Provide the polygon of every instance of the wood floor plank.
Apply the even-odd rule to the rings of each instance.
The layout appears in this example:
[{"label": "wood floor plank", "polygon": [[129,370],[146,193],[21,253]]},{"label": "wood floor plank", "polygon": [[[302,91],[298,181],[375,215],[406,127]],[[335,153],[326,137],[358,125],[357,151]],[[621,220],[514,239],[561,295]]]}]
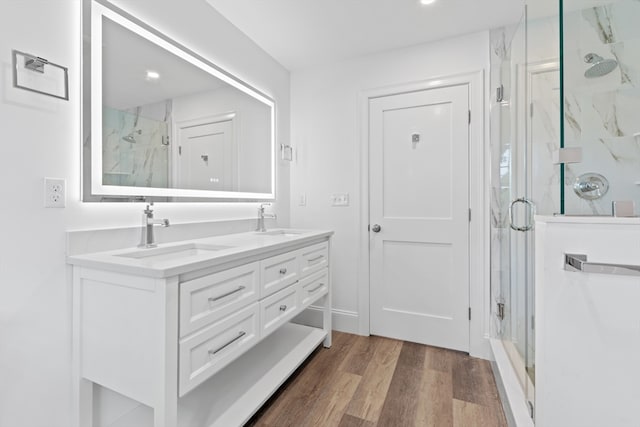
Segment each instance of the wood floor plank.
[{"label": "wood floor plank", "polygon": [[426,347],[425,364],[425,368],[430,369],[437,370],[443,372],[451,373],[452,371],[453,356],[455,353],[454,351],[436,347],[428,346]]},{"label": "wood floor plank", "polygon": [[337,427],[375,427],[376,423],[362,419],[348,414],[344,414],[343,417]]},{"label": "wood floor plank", "polygon": [[300,425],[300,421],[308,415],[308,406],[322,393],[331,377],[331,373],[337,370],[337,367],[348,353],[353,341],[353,335],[334,332],[332,342],[332,347],[328,349],[321,348],[313,359],[292,381],[290,385],[275,402],[266,409],[265,413],[258,416],[265,425],[282,427]]},{"label": "wood floor plank", "polygon": [[400,352],[402,348],[402,342],[386,338],[377,337],[371,360],[363,374],[363,377],[356,392],[347,409],[346,413],[358,418],[374,422],[378,420],[389,388]]},{"label": "wood floor plank", "polygon": [[503,413],[494,411],[492,408],[465,401],[454,399],[453,402],[453,427],[507,427],[507,423]]},{"label": "wood floor plank", "polygon": [[419,395],[422,379],[425,356],[425,346],[419,344],[404,342],[396,366],[383,407],[381,411],[377,426],[382,427],[397,427],[399,422],[404,423],[411,422],[416,418],[418,405],[415,396]]},{"label": "wood floor plank", "polygon": [[380,339],[379,337],[356,336],[350,352],[344,360],[340,367],[341,370],[362,376],[373,356],[376,345],[376,341]]},{"label": "wood floor plank", "polygon": [[353,396],[361,380],[361,376],[345,372],[338,371],[330,380],[327,388],[315,402],[308,408],[309,414],[300,425],[317,426],[336,426],[340,423],[346,408]]},{"label": "wood floor plank", "polygon": [[461,353],[453,354],[454,361],[453,364],[453,398],[481,405],[488,406],[492,405],[499,401],[497,389],[491,370],[490,364],[488,361],[470,357]]},{"label": "wood floor plank", "polygon": [[444,372],[432,369],[425,369],[423,373],[422,380],[417,400],[417,411],[414,425],[424,427],[453,427],[453,395],[452,374],[449,372]]}]

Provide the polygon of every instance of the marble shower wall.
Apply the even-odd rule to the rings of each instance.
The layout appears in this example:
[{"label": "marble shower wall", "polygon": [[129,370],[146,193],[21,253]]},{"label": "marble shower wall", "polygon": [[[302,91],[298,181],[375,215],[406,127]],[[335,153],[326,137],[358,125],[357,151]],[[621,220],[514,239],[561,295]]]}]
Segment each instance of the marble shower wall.
[{"label": "marble shower wall", "polygon": [[133,108],[126,111],[119,110],[104,106],[103,112],[103,184],[112,185],[167,188],[169,184],[169,134],[169,125],[171,121],[171,100],[160,103]]},{"label": "marble shower wall", "polygon": [[[570,214],[611,214],[611,202],[615,200],[633,200],[636,204],[636,215],[640,212],[640,2],[636,0],[600,1],[588,8],[573,8],[564,12],[564,44],[565,126],[564,139],[565,147],[582,147],[584,160],[580,163],[568,164],[565,168],[565,213]],[[572,188],[577,175],[593,171],[605,176],[610,182],[609,192],[601,199],[590,202],[578,198]],[[588,53],[594,53],[606,59],[611,58],[617,60],[619,66],[605,76],[588,79],[583,75],[589,66],[584,59]]]}]

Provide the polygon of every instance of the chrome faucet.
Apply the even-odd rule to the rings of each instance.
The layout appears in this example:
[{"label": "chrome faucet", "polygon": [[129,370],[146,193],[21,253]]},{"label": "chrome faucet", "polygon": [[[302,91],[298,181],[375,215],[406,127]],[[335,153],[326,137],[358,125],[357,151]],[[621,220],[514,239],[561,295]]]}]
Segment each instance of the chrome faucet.
[{"label": "chrome faucet", "polygon": [[158,225],[165,227],[169,227],[170,224],[168,219],[154,219],[153,214],[153,201],[147,205],[145,210],[143,210],[145,220],[143,225],[143,231],[142,242],[139,246],[141,247],[152,248],[157,246],[157,243],[155,243],[153,226]]},{"label": "chrome faucet", "polygon": [[269,203],[262,203],[258,209],[258,220],[257,227],[256,231],[262,232],[266,232],[266,229],[264,219],[267,218],[276,219],[276,214],[272,213],[265,213],[265,207],[272,205]]}]

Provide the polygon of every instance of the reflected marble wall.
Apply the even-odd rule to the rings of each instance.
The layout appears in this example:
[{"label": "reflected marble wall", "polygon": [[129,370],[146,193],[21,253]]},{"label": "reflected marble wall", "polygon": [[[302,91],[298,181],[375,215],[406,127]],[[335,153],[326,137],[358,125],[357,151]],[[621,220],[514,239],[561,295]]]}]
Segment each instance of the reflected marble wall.
[{"label": "reflected marble wall", "polygon": [[139,107],[124,111],[114,109],[104,106],[103,111],[103,185],[113,185],[165,188],[169,186],[169,124],[171,120],[171,101]]},{"label": "reflected marble wall", "polygon": [[[565,109],[565,147],[580,146],[583,150],[583,162],[565,166],[565,213],[570,214],[611,214],[611,200],[634,200],[636,204],[636,214],[640,213],[640,28],[640,0],[621,0],[614,2],[601,2],[599,6],[580,9],[575,9],[565,13],[564,21]],[[587,172],[594,172],[604,175],[610,182],[609,192],[601,199],[589,202],[578,198],[572,189],[576,176]],[[590,52],[604,57],[618,60],[618,67],[605,76],[589,79],[583,75],[589,65],[583,59]]]}]

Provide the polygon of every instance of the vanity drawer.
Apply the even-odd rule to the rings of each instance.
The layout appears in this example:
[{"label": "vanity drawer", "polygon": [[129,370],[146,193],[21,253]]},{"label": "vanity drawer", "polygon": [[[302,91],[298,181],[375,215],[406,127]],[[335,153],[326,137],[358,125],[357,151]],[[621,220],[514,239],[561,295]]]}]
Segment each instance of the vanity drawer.
[{"label": "vanity drawer", "polygon": [[261,261],[261,284],[260,297],[263,298],[276,292],[292,284],[298,280],[299,274],[299,251],[290,252],[266,259]]},{"label": "vanity drawer", "polygon": [[300,250],[300,276],[304,277],[314,273],[328,266],[329,262],[329,253],[328,242],[324,242],[304,248]]},{"label": "vanity drawer", "polygon": [[261,338],[263,338],[294,317],[299,313],[299,303],[300,299],[299,292],[299,282],[268,297],[260,302],[261,334]]},{"label": "vanity drawer", "polygon": [[326,268],[300,281],[300,305],[302,309],[307,307],[321,297],[327,294],[329,289],[329,281],[328,270]]},{"label": "vanity drawer", "polygon": [[179,347],[179,396],[182,396],[206,380],[253,346],[260,340],[260,306],[257,302],[243,309],[234,314],[227,317],[194,335],[181,341]]},{"label": "vanity drawer", "polygon": [[259,289],[260,263],[256,262],[184,282],[180,284],[180,336],[184,336],[194,331],[228,315],[249,304],[258,300]]}]

